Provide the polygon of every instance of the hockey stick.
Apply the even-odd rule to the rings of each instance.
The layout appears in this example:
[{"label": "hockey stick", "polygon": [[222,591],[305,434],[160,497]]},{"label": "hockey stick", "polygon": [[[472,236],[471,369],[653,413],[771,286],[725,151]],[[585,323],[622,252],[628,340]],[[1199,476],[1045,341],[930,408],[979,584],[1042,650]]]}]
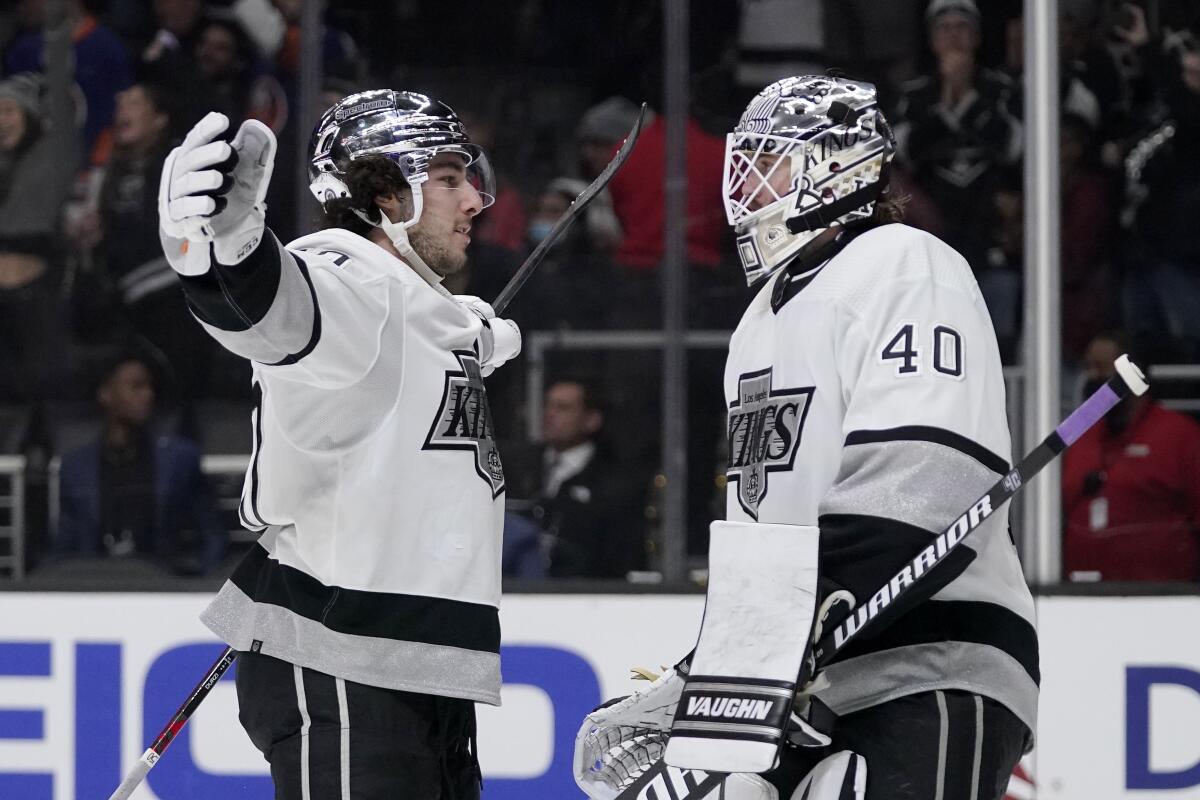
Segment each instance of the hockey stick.
[{"label": "hockey stick", "polygon": [[643,103],[636,121],[617,153],[604,169],[576,198],[568,209],[559,219],[546,236],[531,253],[491,304],[497,316],[500,316],[543,259],[549,250],[589,204],[606,186],[628,158],[640,134],[646,113],[646,104]]},{"label": "hockey stick", "polygon": [[1020,490],[1023,485],[1079,438],[1124,398],[1131,395],[1140,396],[1149,389],[1145,377],[1125,354],[1115,360],[1116,374],[1094,393],[1021,461],[974,503],[929,545],[875,592],[869,601],[859,606],[850,616],[814,645],[813,654],[818,668],[825,665],[855,637],[940,564],[971,533]]},{"label": "hockey stick", "polygon": [[150,770],[159,760],[167,748],[186,724],[199,705],[216,685],[235,660],[236,654],[232,647],[227,647],[202,680],[194,689],[146,751],[142,755],[117,788],[110,796],[108,800],[127,800],[142,782]]},{"label": "hockey stick", "polygon": [[[1079,438],[1124,398],[1130,395],[1140,396],[1149,389],[1145,377],[1125,354],[1115,361],[1116,374],[1095,392],[1048,436],[917,556],[831,633],[822,637],[812,648],[818,668],[827,664],[851,640],[946,558],[948,554],[993,513],[1020,491],[1025,484]],[[616,800],[645,800],[649,797],[663,797],[672,800],[717,800],[708,796],[725,776],[721,773],[699,773],[706,776],[693,787],[687,785],[687,777],[692,771],[669,767],[660,757],[616,796]],[[662,787],[657,794],[648,794],[649,786]]]}]

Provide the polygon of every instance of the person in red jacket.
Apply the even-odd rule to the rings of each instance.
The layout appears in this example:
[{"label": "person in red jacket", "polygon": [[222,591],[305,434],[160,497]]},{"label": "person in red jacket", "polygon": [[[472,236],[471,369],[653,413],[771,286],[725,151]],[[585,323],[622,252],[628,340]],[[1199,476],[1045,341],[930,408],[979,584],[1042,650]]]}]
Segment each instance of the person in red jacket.
[{"label": "person in red jacket", "polygon": [[[1065,522],[1064,573],[1068,580],[1145,581],[1194,581],[1200,578],[1200,424],[1184,414],[1171,411],[1147,396],[1127,398],[1103,420],[1081,438],[1065,453],[1062,485]],[[1087,379],[1084,397],[1114,374],[1113,360],[1127,349],[1122,334],[1102,334],[1090,341],[1084,356]]]},{"label": "person in red jacket", "polygon": [[[660,275],[664,253],[665,208],[664,179],[667,146],[665,117],[658,115],[648,116],[645,129],[623,168],[614,175],[608,189],[623,234],[614,256],[619,275],[613,325],[626,328],[659,328],[662,323],[662,301]],[[686,144],[685,168],[687,177],[686,256],[688,267],[688,326],[692,328],[733,328],[741,307],[730,308],[745,301],[744,292],[720,268],[732,250],[727,235],[720,189],[724,158],[724,139],[706,131],[694,117],[689,116],[685,128]]]}]

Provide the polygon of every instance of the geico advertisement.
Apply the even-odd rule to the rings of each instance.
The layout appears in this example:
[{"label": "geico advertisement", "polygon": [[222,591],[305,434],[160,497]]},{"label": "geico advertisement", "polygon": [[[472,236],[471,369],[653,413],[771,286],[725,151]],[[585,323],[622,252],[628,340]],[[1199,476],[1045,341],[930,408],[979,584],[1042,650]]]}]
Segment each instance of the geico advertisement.
[{"label": "geico advertisement", "polygon": [[[223,648],[197,619],[209,596],[186,594],[34,594],[0,593],[0,800],[105,800],[194,687]],[[574,737],[584,716],[604,699],[629,693],[639,685],[628,680],[630,666],[658,667],[682,657],[694,644],[703,609],[702,596],[542,596],[508,596],[502,605],[504,686],[501,707],[478,706],[480,756],[487,800],[553,800],[582,797],[571,776]],[[211,800],[221,798],[268,800],[273,796],[266,763],[239,726],[232,669],[199,708],[133,797],[142,800]]]},{"label": "geico advertisement", "polygon": [[[196,619],[207,595],[93,595],[8,593],[0,596],[0,793],[2,800],[104,800],[222,650]],[[1039,601],[1043,680],[1039,749],[1023,770],[1036,783],[1038,800],[1200,799],[1200,643],[1192,633],[1200,616],[1200,598],[1048,598]],[[693,646],[704,603],[700,596],[542,596],[510,596],[504,601],[503,708],[479,707],[481,756],[487,800],[555,800],[581,797],[570,776],[573,739],[583,714],[605,698],[628,693],[638,685],[628,680],[630,666],[658,667],[674,660]],[[173,800],[272,797],[265,763],[239,727],[231,671],[209,696],[134,797]],[[1017,781],[1009,796],[1026,800],[1036,795],[1027,782]]]}]

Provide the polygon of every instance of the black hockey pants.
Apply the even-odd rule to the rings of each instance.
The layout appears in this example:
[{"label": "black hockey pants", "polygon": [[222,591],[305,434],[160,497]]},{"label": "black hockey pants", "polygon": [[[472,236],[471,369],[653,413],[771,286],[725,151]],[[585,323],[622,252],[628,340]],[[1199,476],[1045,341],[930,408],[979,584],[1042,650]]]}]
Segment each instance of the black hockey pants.
[{"label": "black hockey pants", "polygon": [[479,800],[481,779],[475,751],[475,709],[471,701],[384,689],[347,681],[263,655],[243,652],[238,654],[236,683],[241,723],[269,763],[277,800]]},{"label": "black hockey pants", "polygon": [[1029,740],[1030,730],[1004,706],[988,698],[962,691],[939,690],[908,696],[838,718],[832,733],[832,746],[819,749],[786,746],[780,767],[766,776],[780,791],[781,798],[788,798],[803,776],[823,757],[847,749],[862,755],[867,763],[866,800],[1001,800],[1011,775]]}]

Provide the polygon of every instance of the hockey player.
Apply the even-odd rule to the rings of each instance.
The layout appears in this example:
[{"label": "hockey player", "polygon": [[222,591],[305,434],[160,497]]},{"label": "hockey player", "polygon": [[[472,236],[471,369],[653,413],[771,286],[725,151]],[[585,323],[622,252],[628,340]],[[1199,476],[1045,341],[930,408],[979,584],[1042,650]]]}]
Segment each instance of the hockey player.
[{"label": "hockey player", "polygon": [[[835,609],[865,603],[1008,469],[1010,449],[1000,357],[987,310],[966,260],[935,237],[899,223],[899,203],[886,192],[894,142],[872,85],[818,75],[785,79],[766,88],[750,103],[727,142],[724,200],[748,283],[759,288],[732,337],[725,375],[728,422],[727,521],[713,524],[712,569],[718,569],[718,532],[745,552],[763,542],[814,540],[811,558],[784,571],[791,583],[804,581],[818,611],[789,617],[753,599],[762,575],[735,576],[732,606],[752,606],[755,619],[730,620],[726,631],[773,630],[783,639],[810,641],[814,627],[839,622]],[[996,513],[960,548],[971,557],[944,564],[913,584],[904,600],[845,648],[805,688],[802,697],[809,709],[828,708],[836,718],[828,730],[808,728],[783,746],[773,770],[729,777],[720,796],[732,800],[921,799],[998,800],[1035,730],[1039,677],[1034,608],[1009,534],[1006,509]],[[675,704],[681,677],[672,669],[641,694],[588,716],[577,744],[577,780],[593,797],[611,797],[631,765],[637,735],[649,742],[686,718],[701,747],[730,727],[732,712],[705,722],[706,703]],[[693,675],[709,644],[703,675],[722,675],[732,685],[748,663],[756,668],[785,648],[765,644],[754,653],[725,651],[705,640],[719,604],[711,584],[703,634],[691,665]],[[666,764],[703,770],[717,768],[673,757],[668,745]],[[696,785],[700,773],[675,775],[677,786]],[[799,658],[779,675],[795,680]],[[744,742],[725,745],[724,758]],[[606,732],[626,738],[623,749]]]},{"label": "hockey player", "polygon": [[252,362],[257,406],[253,414],[254,446],[240,508],[243,524],[263,535],[201,617],[206,625],[239,653],[237,683],[241,723],[269,762],[278,798],[478,798],[481,779],[474,747],[474,702],[498,704],[500,686],[498,613],[504,480],[482,377],[520,352],[520,332],[477,298],[452,297],[439,282],[464,266],[472,221],[494,196],[488,162],[449,106],[419,94],[381,89],[349,96],[325,112],[313,135],[310,174],[329,227],[283,246],[265,226],[263,201],[271,173],[276,141],[267,127],[249,120],[227,144],[219,138],[229,123],[222,114],[208,114],[164,164],[159,201],[162,241],[196,318],[223,346]]}]

